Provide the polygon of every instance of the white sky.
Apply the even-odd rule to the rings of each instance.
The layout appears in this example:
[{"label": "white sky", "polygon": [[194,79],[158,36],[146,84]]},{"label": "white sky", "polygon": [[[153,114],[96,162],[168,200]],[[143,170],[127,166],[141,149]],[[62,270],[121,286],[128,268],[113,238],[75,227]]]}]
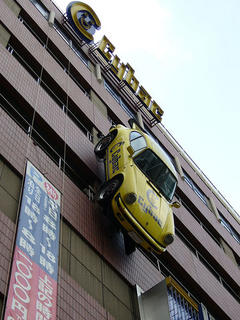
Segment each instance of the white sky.
[{"label": "white sky", "polygon": [[[135,71],[135,76],[164,111],[163,124],[238,213],[240,213],[240,199],[238,183],[240,179],[239,161],[240,153],[240,41],[239,33],[240,25],[239,13],[240,9],[240,0],[151,0],[146,1],[138,0],[120,0],[116,1],[106,0],[85,0],[84,2],[93,8],[100,20],[102,25],[101,30],[95,32],[94,41],[98,42],[105,34],[116,48],[114,53],[125,63],[129,62]],[[64,12],[69,0],[54,0],[58,7]]]}]

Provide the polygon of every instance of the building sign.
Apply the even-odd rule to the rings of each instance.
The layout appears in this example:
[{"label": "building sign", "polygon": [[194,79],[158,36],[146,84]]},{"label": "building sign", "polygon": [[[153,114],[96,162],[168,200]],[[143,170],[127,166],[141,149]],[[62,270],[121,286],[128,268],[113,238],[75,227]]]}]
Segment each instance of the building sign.
[{"label": "building sign", "polygon": [[[138,99],[157,122],[161,122],[164,111],[162,109],[152,98],[142,85],[140,85],[134,74],[134,70],[129,64],[125,64],[121,62],[118,56],[113,54],[115,48],[113,44],[104,35],[98,47],[98,51],[111,66],[111,71],[116,75],[119,80],[124,82],[128,87],[135,95]],[[93,35],[96,29],[100,29],[101,24],[95,12],[87,5],[81,2],[70,2],[66,8],[66,12],[69,22],[80,38],[90,44],[93,43]]]},{"label": "building sign", "polygon": [[81,2],[72,2],[70,3],[69,3],[66,9],[68,20],[72,27],[81,39],[85,41],[90,44],[93,43],[93,35],[97,29],[100,29],[101,25],[101,23],[96,14],[92,9],[92,8],[85,4]]},{"label": "building sign", "polygon": [[18,229],[13,261],[6,308],[4,320],[16,320],[20,319],[29,320],[56,320],[57,290],[58,262],[59,238],[60,208],[60,192],[28,161],[27,166],[19,218]]},{"label": "building sign", "polygon": [[128,63],[126,64],[122,63],[117,55],[113,55],[115,48],[113,44],[108,40],[104,35],[98,47],[98,50],[105,59],[111,66],[111,71],[117,76],[120,81],[124,81],[128,86],[131,90],[158,122],[160,122],[162,118],[163,113],[164,113],[160,106],[153,100],[149,94],[139,82],[134,75],[134,71],[132,67]]}]

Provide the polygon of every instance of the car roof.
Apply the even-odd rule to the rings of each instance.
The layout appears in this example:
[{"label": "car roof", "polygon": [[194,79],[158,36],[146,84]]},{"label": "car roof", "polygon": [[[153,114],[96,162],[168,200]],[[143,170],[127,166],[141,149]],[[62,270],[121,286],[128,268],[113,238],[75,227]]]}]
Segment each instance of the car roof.
[{"label": "car roof", "polygon": [[128,128],[123,125],[119,124],[119,125],[115,126],[119,129],[127,130],[129,133],[135,131],[135,132],[139,132],[142,136],[143,135],[147,143],[147,147],[155,152],[157,155],[166,165],[173,174],[178,181],[178,175],[173,164],[171,159],[169,156],[155,139],[149,135],[146,131],[144,133],[139,126],[135,126],[132,128]]}]

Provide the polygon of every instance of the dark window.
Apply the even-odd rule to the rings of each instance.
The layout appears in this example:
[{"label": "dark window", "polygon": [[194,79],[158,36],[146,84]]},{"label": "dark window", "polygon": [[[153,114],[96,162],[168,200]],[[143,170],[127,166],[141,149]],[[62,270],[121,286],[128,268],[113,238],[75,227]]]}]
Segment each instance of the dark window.
[{"label": "dark window", "polygon": [[134,161],[135,163],[140,169],[149,179],[160,191],[167,200],[170,201],[172,200],[176,187],[177,181],[173,174],[162,160],[152,151],[152,150],[148,149],[135,156]]},{"label": "dark window", "polygon": [[[91,132],[92,130],[92,125],[87,118],[79,108],[66,93],[56,82],[49,74],[46,70],[41,67],[41,66],[30,54],[18,41],[17,39],[12,36],[8,45],[7,49],[19,62],[29,73],[41,86],[62,110],[67,113],[69,117],[73,120],[78,127],[89,139],[92,143],[93,140]],[[66,105],[68,100],[68,109]],[[84,90],[81,86],[82,92]],[[87,94],[85,90],[86,96]]]},{"label": "dark window", "polygon": [[[81,160],[68,146],[64,146],[64,141],[57,135],[55,131],[51,129],[47,123],[36,113],[33,122],[33,109],[22,96],[15,91],[6,80],[0,78],[1,82],[0,93],[0,105],[15,122],[23,129],[25,133],[31,136],[37,146],[42,149],[65,174],[69,176],[73,183],[79,187],[79,189],[85,193],[96,179],[94,175]],[[64,148],[65,150],[65,157],[64,154]]]},{"label": "dark window", "polygon": [[3,306],[4,296],[3,298],[2,294],[0,294],[0,317],[2,314],[3,310]]},{"label": "dark window", "polygon": [[184,171],[184,179],[186,182],[192,189],[195,193],[202,201],[203,202],[208,206],[208,204],[207,197],[205,195],[200,189],[194,182],[188,174]]},{"label": "dark window", "polygon": [[220,222],[224,227],[233,237],[239,244],[240,242],[240,236],[237,232],[229,223],[223,216],[219,211],[220,218],[221,218]]},{"label": "dark window", "polygon": [[[210,260],[206,252],[201,252],[203,253],[199,253],[200,247],[193,244],[193,239],[190,239],[189,235],[186,235],[181,231],[177,228],[176,229],[176,234],[181,240],[197,257],[201,262],[211,273],[232,295],[238,302],[240,301],[240,297],[238,293],[239,292],[239,288],[238,284],[234,283],[232,279],[228,279],[228,280],[224,277],[227,277],[222,273],[221,268],[216,262]],[[180,224],[179,227],[181,227]]]},{"label": "dark window", "polygon": [[46,8],[40,1],[36,0],[30,0],[30,1],[36,8],[44,17],[46,19],[48,19],[49,14],[49,10],[46,9]]},{"label": "dark window", "polygon": [[23,24],[32,34],[43,46],[45,46],[47,42],[47,37],[46,35],[38,25],[33,21],[32,17],[31,17],[22,9],[19,16],[18,17],[19,21],[23,23]]},{"label": "dark window", "polygon": [[203,215],[201,213],[187,197],[186,197],[182,192],[180,197],[180,194],[181,190],[177,190],[177,191],[175,194],[176,198],[178,199],[182,206],[184,206],[187,210],[196,220],[202,227],[211,237],[218,245],[219,246],[221,246],[220,241],[220,237],[219,235],[214,228],[210,225],[208,221],[204,219]]},{"label": "dark window", "polygon": [[[77,70],[71,65],[66,57],[62,53],[55,45],[46,35],[25,11],[21,10],[21,16],[18,17],[19,19],[25,26],[35,37],[46,49],[48,52],[54,59],[71,78],[83,92],[90,99],[90,93],[89,95],[90,88],[86,81],[81,76]],[[79,50],[78,55],[85,64],[88,65],[88,60]],[[64,39],[68,38],[66,35]],[[70,44],[70,39],[69,42]],[[75,52],[76,54],[76,49]]]},{"label": "dark window", "polygon": [[81,50],[79,47],[74,41],[67,31],[55,20],[54,24],[54,28],[56,31],[66,43],[70,46],[73,51],[81,60],[88,68],[89,64],[89,60]]},{"label": "dark window", "polygon": [[19,200],[22,180],[19,175],[17,175],[13,169],[9,166],[7,162],[0,158],[0,210],[5,214],[6,214],[14,223],[16,219]]},{"label": "dark window", "polygon": [[104,81],[104,86],[105,88],[111,95],[122,108],[129,116],[131,118],[136,118],[136,116],[135,114],[127,105],[118,94],[105,79]]},{"label": "dark window", "polygon": [[193,307],[191,303],[188,302],[185,298],[176,288],[172,286],[168,286],[168,297],[169,309],[170,319],[173,320],[183,319],[192,320],[198,320],[199,318],[198,311]]}]

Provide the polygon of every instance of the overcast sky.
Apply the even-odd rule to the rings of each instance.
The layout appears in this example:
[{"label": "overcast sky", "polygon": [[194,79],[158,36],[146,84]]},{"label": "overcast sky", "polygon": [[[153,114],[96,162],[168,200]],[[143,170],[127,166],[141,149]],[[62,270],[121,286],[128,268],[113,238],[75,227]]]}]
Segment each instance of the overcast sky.
[{"label": "overcast sky", "polygon": [[[146,1],[138,0],[123,0],[119,1],[101,0],[86,0],[85,3],[91,6],[98,16],[102,25],[101,30],[95,33],[94,42],[99,41],[104,34],[116,47],[115,52],[125,64],[129,62],[135,71],[135,76],[164,111],[163,124],[238,213],[240,213],[240,194],[239,190],[240,172],[239,168],[240,148],[240,42],[239,32],[240,28],[240,0],[150,0]],[[63,0],[53,0],[64,13],[69,1]]]}]

